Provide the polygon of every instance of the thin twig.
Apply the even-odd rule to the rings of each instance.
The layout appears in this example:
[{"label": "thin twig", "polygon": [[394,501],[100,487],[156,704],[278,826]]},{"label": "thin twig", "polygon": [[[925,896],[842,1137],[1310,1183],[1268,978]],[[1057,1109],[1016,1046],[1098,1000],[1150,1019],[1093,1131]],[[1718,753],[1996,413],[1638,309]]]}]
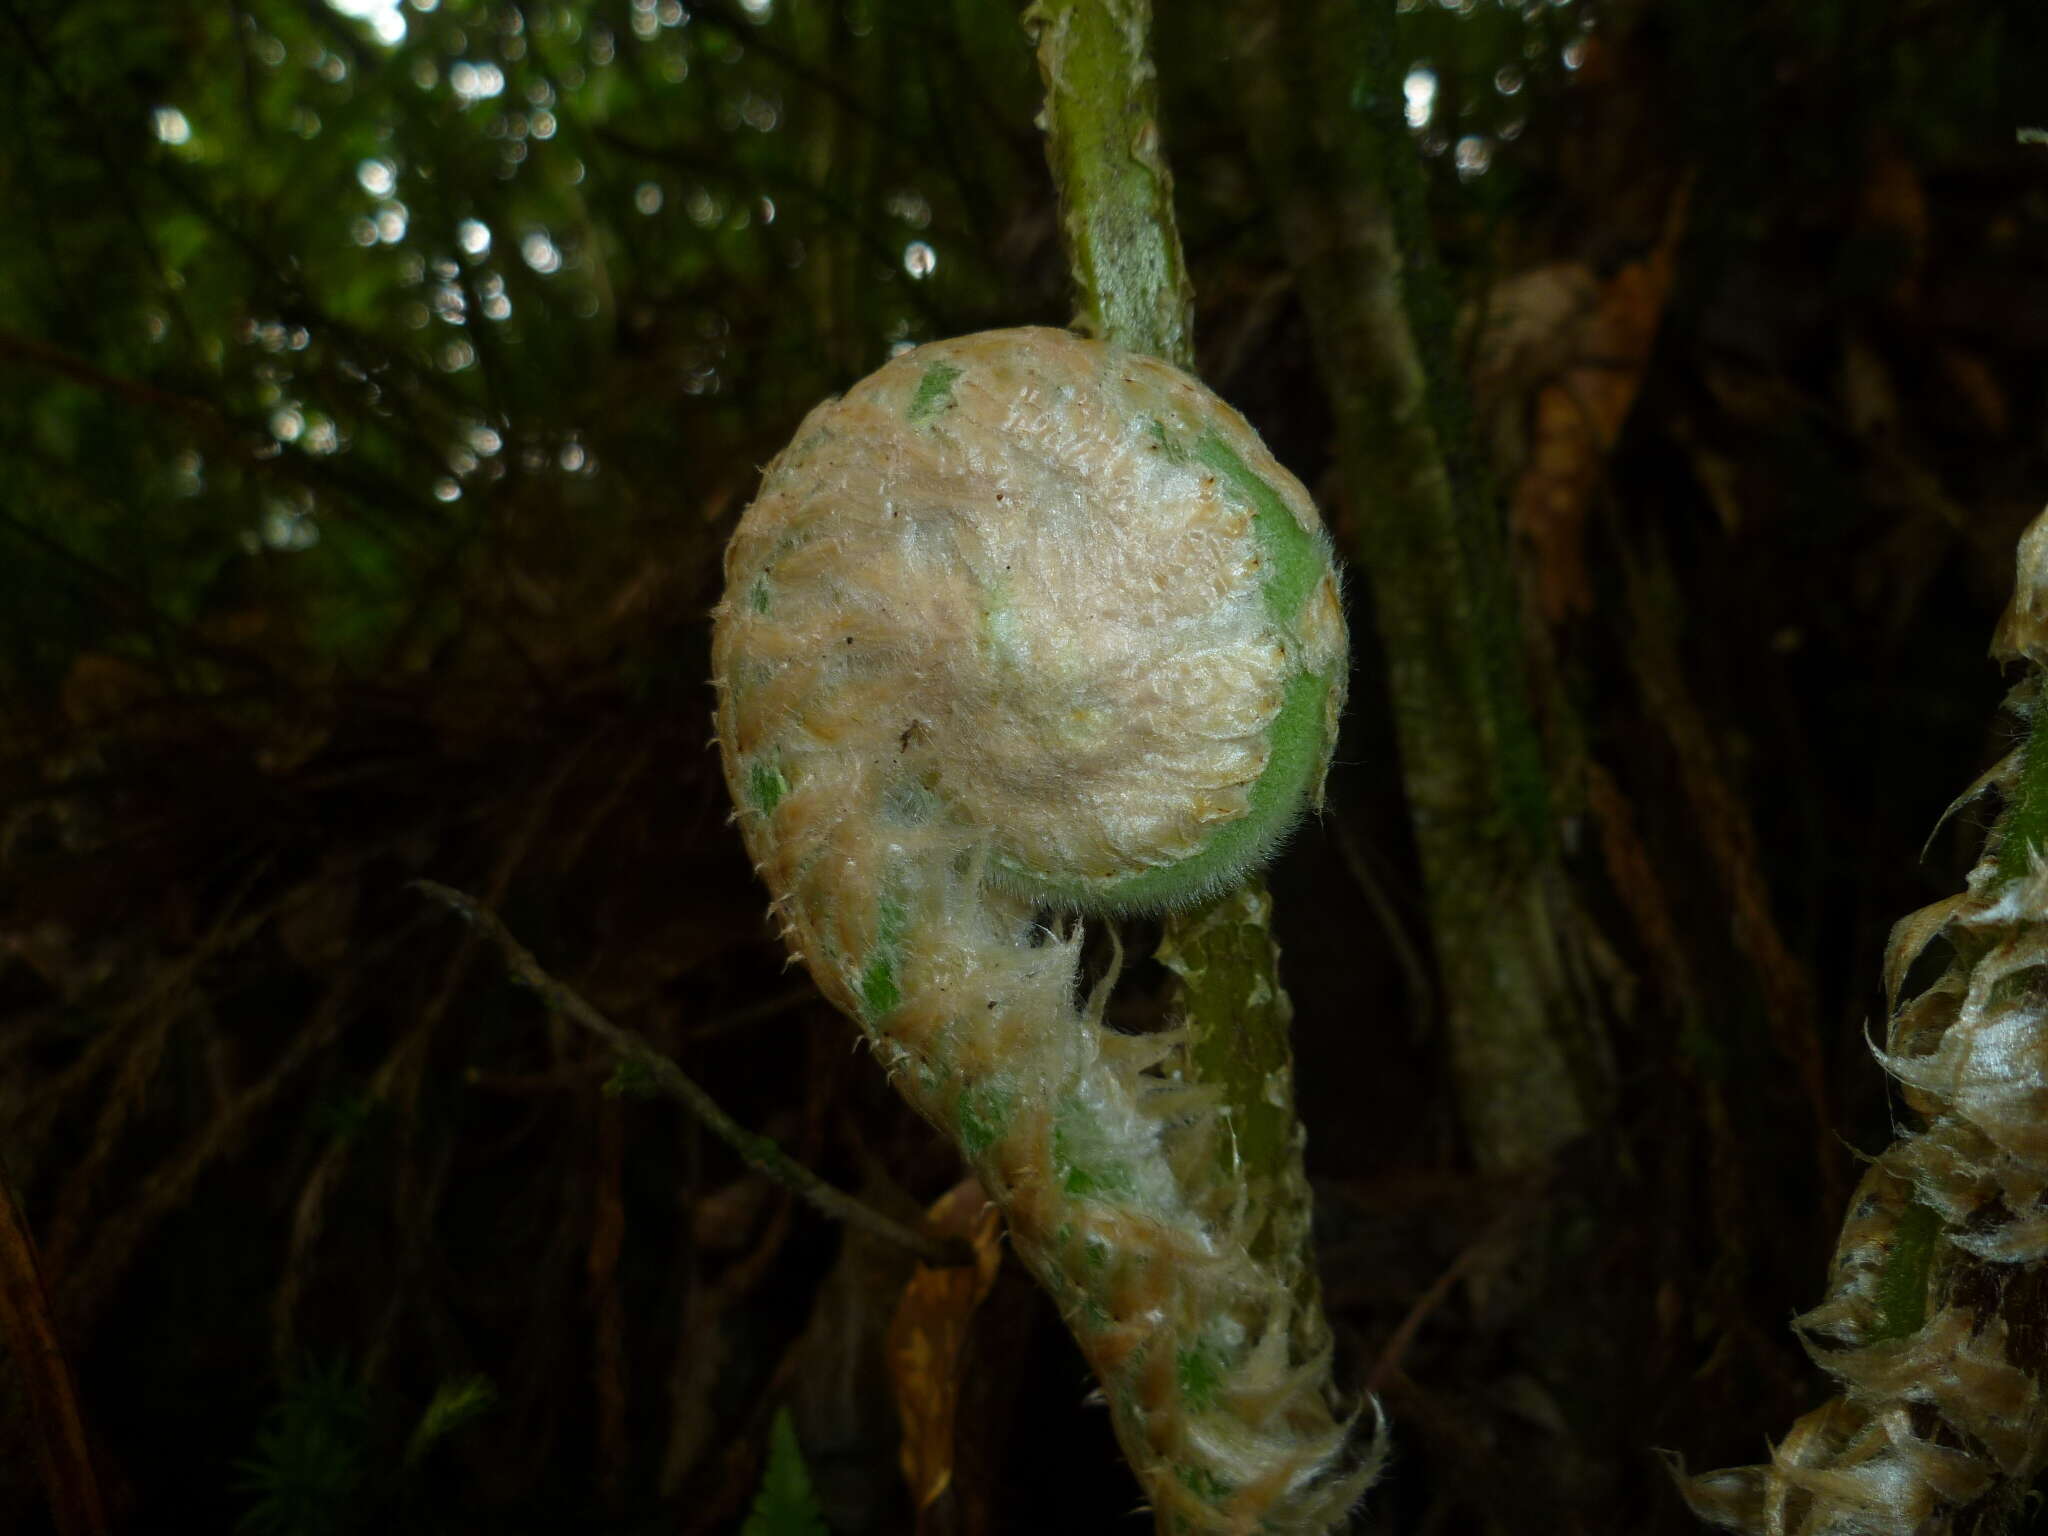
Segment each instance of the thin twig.
[{"label": "thin twig", "polygon": [[1401,1322],[1383,1346],[1366,1379],[1363,1393],[1374,1400],[1400,1372],[1403,1357],[1427,1318],[1447,1299],[1453,1286],[1496,1246],[1503,1223],[1496,1223],[1495,1228],[1467,1245],[1412,1304]]},{"label": "thin twig", "polygon": [[712,1097],[672,1060],[636,1032],[612,1022],[578,994],[546,972],[493,911],[466,894],[433,881],[418,880],[413,887],[447,906],[500,948],[512,978],[538,993],[550,1010],[598,1037],[618,1056],[645,1071],[657,1089],[681,1103],[753,1168],[791,1190],[825,1215],[910,1250],[929,1263],[947,1266],[972,1260],[960,1245],[943,1242],[911,1229],[833,1187],[786,1154],[772,1138],[747,1130],[728,1116]]}]

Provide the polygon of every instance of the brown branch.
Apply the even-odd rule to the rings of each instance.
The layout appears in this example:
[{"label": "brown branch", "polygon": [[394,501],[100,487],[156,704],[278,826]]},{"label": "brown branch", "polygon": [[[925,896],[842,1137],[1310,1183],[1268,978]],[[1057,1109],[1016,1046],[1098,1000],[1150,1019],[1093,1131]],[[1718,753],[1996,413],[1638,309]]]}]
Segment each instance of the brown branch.
[{"label": "brown branch", "polygon": [[430,880],[413,881],[414,888],[448,907],[500,948],[512,978],[538,993],[550,1011],[598,1037],[620,1058],[645,1072],[656,1089],[687,1107],[701,1122],[759,1172],[790,1189],[824,1215],[907,1249],[932,1264],[947,1265],[973,1261],[970,1253],[905,1226],[830,1185],[806,1167],[788,1156],[772,1138],[747,1130],[727,1115],[714,1099],[670,1058],[634,1031],[612,1022],[572,989],[553,978],[507,928],[497,914],[462,892]]},{"label": "brown branch", "polygon": [[248,456],[233,426],[206,401],[107,373],[89,361],[44,342],[0,328],[0,363],[27,365],[68,378],[87,387],[151,410],[182,417],[207,430],[211,435],[233,441]]},{"label": "brown branch", "polygon": [[0,1331],[13,1358],[34,1427],[40,1469],[56,1527],[63,1536],[103,1536],[110,1528],[70,1374],[59,1343],[40,1271],[33,1237],[4,1173],[0,1169]]}]

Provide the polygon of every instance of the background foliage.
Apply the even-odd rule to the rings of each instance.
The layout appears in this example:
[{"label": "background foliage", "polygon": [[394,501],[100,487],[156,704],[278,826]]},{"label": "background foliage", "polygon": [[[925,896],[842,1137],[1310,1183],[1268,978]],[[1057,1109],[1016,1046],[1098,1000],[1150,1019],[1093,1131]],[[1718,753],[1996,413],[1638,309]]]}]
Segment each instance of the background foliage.
[{"label": "background foliage", "polygon": [[[263,1529],[736,1529],[786,1403],[833,1532],[909,1529],[881,1342],[912,1260],[798,1210],[665,1104],[606,1090],[612,1063],[503,980],[496,958],[405,886],[426,875],[488,900],[556,973],[681,1059],[735,1114],[883,1209],[914,1217],[958,1172],[778,955],[709,755],[706,632],[724,534],[801,412],[910,342],[1069,314],[1027,44],[1011,9],[956,0],[656,0],[329,6],[312,0],[0,1],[0,1005],[0,1152],[33,1226],[111,1501],[127,1520]],[[1330,813],[1274,874],[1330,1300],[1352,1364],[1395,1415],[1398,1461],[1362,1528],[1410,1531],[1689,1530],[1651,1449],[1743,1462],[1824,1391],[1782,1321],[1816,1297],[1855,1158],[1887,1138],[1887,1097],[1865,1045],[1888,923],[1952,888],[1968,854],[1947,836],[1913,859],[1938,810],[2003,747],[1984,645],[2048,475],[2048,152],[2014,141],[2039,108],[2048,14],[2025,2],[1403,3],[1372,10],[1391,29],[1444,265],[1465,318],[1456,354],[1512,524],[1529,660],[1588,974],[1602,1002],[1597,1126],[1544,1175],[1475,1174],[1445,1065],[1427,930],[1363,582],[1353,584],[1360,667]],[[1244,119],[1239,36],[1220,7],[1176,7],[1154,37],[1206,376],[1352,527],[1302,306]],[[1131,1490],[1054,1317],[1007,1269],[969,1337],[951,1489],[925,1517],[933,1531],[1113,1530]],[[41,1528],[24,1410],[10,1379],[0,1401],[0,1524]],[[1125,1026],[1157,1024],[1166,979],[1155,967],[1125,989]]]}]

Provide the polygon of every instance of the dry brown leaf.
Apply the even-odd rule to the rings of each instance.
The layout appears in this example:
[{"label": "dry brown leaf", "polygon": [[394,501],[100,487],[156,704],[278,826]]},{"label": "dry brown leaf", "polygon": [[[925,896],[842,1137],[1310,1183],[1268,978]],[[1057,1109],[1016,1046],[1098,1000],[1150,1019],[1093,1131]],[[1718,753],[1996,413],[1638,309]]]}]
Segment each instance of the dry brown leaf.
[{"label": "dry brown leaf", "polygon": [[2007,394],[1988,362],[1980,354],[1953,346],[1942,346],[1936,354],[1943,383],[1969,410],[1971,416],[1990,438],[2003,438],[2010,432],[2012,411]]},{"label": "dry brown leaf", "polygon": [[1990,655],[2001,663],[2025,659],[2048,666],[2048,512],[2042,513],[2023,531],[2018,544],[2014,592],[1994,635]]},{"label": "dry brown leaf", "polygon": [[1886,948],[1884,964],[1884,979],[1888,1010],[1897,1011],[1901,991],[1908,972],[1928,946],[1943,932],[1958,909],[1969,897],[1964,891],[1942,899],[1905,916],[1894,923]]},{"label": "dry brown leaf", "polygon": [[973,1264],[939,1268],[920,1263],[903,1291],[887,1339],[888,1364],[902,1428],[900,1463],[920,1518],[948,1490],[953,1472],[954,1424],[959,1395],[959,1364],[972,1316],[989,1291],[1000,1263],[1000,1214],[971,1176],[952,1188],[928,1209],[927,1225],[936,1235],[959,1237],[971,1244]]},{"label": "dry brown leaf", "polygon": [[1605,462],[1635,402],[1672,282],[1677,246],[1685,226],[1690,187],[1689,180],[1674,195],[1658,245],[1642,260],[1620,270],[1604,287],[1584,331],[1577,361],[1540,390],[1534,405],[1531,450],[1514,492],[1511,509],[1512,527],[1534,550],[1536,598],[1545,620],[1553,624],[1592,607],[1584,559],[1583,529],[1588,502],[1604,471]]}]

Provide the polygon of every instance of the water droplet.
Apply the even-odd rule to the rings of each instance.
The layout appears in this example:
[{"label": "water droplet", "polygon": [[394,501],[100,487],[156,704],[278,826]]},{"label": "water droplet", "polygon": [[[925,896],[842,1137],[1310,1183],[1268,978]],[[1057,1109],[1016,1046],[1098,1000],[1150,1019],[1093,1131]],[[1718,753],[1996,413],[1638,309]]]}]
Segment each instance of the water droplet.
[{"label": "water droplet", "polygon": [[465,105],[498,96],[505,88],[505,78],[498,64],[487,62],[479,65],[463,59],[451,66],[448,73],[449,84],[456,95]]},{"label": "water droplet", "polygon": [[1468,135],[1458,139],[1453,163],[1461,180],[1473,180],[1486,172],[1490,165],[1492,157],[1492,146],[1488,140],[1480,136]]},{"label": "water droplet", "polygon": [[535,271],[544,275],[550,275],[560,270],[562,263],[561,254],[547,233],[541,230],[535,230],[526,234],[521,241],[521,254],[526,263]]},{"label": "water droplet", "polygon": [[457,240],[464,252],[473,257],[481,257],[487,254],[491,248],[492,236],[489,226],[473,218],[465,218],[457,225]]},{"label": "water droplet", "polygon": [[152,110],[151,118],[154,135],[163,143],[174,146],[187,144],[191,137],[190,122],[178,108],[170,106],[160,106]]},{"label": "water droplet", "polygon": [[663,204],[664,196],[662,188],[655,182],[643,182],[636,189],[634,196],[635,207],[644,215],[651,216],[659,212]]},{"label": "water droplet", "polygon": [[915,279],[927,278],[936,269],[937,257],[932,246],[923,241],[913,241],[904,248],[903,263],[906,272]]},{"label": "water droplet", "polygon": [[1433,113],[1438,87],[1438,79],[1434,71],[1425,65],[1419,63],[1410,67],[1404,79],[1405,120],[1411,129],[1420,129],[1428,125]]},{"label": "water droplet", "polygon": [[379,42],[387,46],[394,46],[405,39],[407,28],[399,0],[328,0],[329,7],[339,13],[368,23]]}]

